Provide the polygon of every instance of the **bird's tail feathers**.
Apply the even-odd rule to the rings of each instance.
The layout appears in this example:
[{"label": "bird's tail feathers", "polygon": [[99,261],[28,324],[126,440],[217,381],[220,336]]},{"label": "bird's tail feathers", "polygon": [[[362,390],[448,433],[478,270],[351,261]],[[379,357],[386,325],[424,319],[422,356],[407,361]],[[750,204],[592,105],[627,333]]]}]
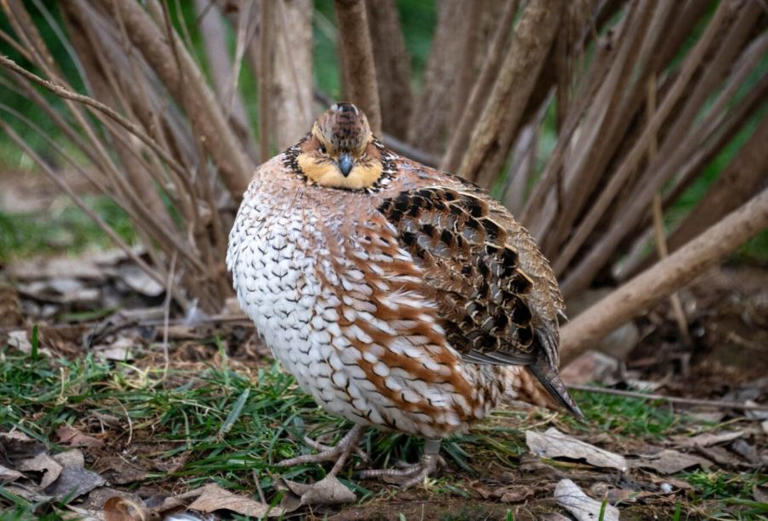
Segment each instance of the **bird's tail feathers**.
[{"label": "bird's tail feathers", "polygon": [[527,367],[544,388],[555,401],[569,412],[578,418],[584,419],[584,415],[569,393],[565,385],[562,381],[557,371],[545,356],[539,356],[535,362]]}]

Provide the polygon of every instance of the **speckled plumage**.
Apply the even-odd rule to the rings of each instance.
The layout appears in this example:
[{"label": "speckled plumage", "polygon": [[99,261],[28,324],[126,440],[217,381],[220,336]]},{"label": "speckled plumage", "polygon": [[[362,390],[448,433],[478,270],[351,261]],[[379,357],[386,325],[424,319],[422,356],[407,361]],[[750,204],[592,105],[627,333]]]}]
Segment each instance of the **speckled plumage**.
[{"label": "speckled plumage", "polygon": [[[323,407],[358,424],[384,427],[433,439],[464,429],[485,416],[505,392],[544,407],[558,403],[577,411],[557,376],[557,318],[563,307],[558,287],[548,264],[529,235],[504,208],[479,189],[463,180],[395,155],[370,135],[362,145],[354,137],[361,115],[341,104],[324,115],[305,139],[257,168],[230,234],[227,262],[240,303],[280,362]],[[348,151],[355,164],[350,173],[339,177],[335,163]],[[309,164],[313,170],[309,176],[300,166]],[[332,187],[346,182],[357,188]],[[344,126],[352,127],[352,136],[344,134]]]}]

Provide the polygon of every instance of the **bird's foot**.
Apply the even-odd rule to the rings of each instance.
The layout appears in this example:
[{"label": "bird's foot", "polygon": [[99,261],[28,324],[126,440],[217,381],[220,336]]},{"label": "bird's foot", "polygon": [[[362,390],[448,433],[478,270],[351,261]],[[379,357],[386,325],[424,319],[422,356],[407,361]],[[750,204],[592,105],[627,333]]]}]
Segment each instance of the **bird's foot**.
[{"label": "bird's foot", "polygon": [[440,440],[427,440],[424,449],[424,453],[420,462],[414,464],[398,463],[398,469],[379,469],[362,471],[357,473],[357,477],[364,479],[371,478],[380,477],[385,481],[398,484],[404,489],[423,483],[428,476],[436,472],[438,465],[444,463],[439,455]]},{"label": "bird's foot", "polygon": [[355,425],[336,445],[331,447],[305,438],[305,442],[312,447],[320,451],[316,454],[311,454],[299,456],[281,461],[276,465],[281,466],[290,466],[307,463],[315,463],[327,461],[335,461],[334,466],[329,474],[333,476],[340,471],[353,450],[357,450],[357,444],[364,430],[364,426],[360,425]]}]

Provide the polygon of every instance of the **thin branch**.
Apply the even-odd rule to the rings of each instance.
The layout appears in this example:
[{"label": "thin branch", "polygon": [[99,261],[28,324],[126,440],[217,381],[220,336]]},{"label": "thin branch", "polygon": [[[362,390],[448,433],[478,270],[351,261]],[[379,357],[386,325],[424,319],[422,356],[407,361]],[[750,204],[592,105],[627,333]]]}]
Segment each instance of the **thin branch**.
[{"label": "thin branch", "polygon": [[274,25],[270,22],[273,18],[274,2],[265,1],[261,3],[261,29],[259,35],[258,96],[259,118],[258,124],[259,129],[259,159],[263,162],[268,160],[271,156],[270,125],[270,114],[272,74],[272,59],[274,39]]},{"label": "thin branch", "polygon": [[[652,218],[657,250],[660,259],[666,258],[668,254],[666,238],[663,226],[663,217],[661,193],[657,192],[654,197],[652,203]],[[688,329],[688,323],[678,293],[676,292],[670,295],[669,300],[682,338],[685,346],[691,346],[691,338]],[[648,83],[648,94],[646,106],[646,119],[650,121],[656,108],[657,89],[656,76],[654,73]],[[653,162],[657,156],[658,150],[658,143],[657,136],[654,135],[651,139],[649,144],[648,157],[649,162]]]},{"label": "thin branch", "polygon": [[185,175],[183,168],[161,147],[138,126],[109,107],[94,99],[74,92],[52,81],[46,80],[23,68],[5,56],[0,55],[0,65],[45,88],[63,98],[80,103],[101,113],[113,120],[138,138],[167,163],[169,167],[178,171],[181,175]]},{"label": "thin branch", "polygon": [[372,47],[368,26],[365,4],[363,0],[333,0],[340,30],[339,33],[341,48],[349,82],[348,89],[350,100],[358,105],[367,115],[372,131],[377,136],[381,136],[381,110],[378,92],[376,73]]}]

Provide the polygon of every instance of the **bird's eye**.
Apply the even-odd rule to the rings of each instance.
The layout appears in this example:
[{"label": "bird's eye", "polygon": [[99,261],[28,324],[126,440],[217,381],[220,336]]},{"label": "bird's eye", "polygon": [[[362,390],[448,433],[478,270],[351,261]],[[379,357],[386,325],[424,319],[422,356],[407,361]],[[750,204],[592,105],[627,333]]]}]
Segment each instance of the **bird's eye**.
[{"label": "bird's eye", "polygon": [[324,154],[327,152],[325,145],[321,144],[319,148],[319,151]]}]

